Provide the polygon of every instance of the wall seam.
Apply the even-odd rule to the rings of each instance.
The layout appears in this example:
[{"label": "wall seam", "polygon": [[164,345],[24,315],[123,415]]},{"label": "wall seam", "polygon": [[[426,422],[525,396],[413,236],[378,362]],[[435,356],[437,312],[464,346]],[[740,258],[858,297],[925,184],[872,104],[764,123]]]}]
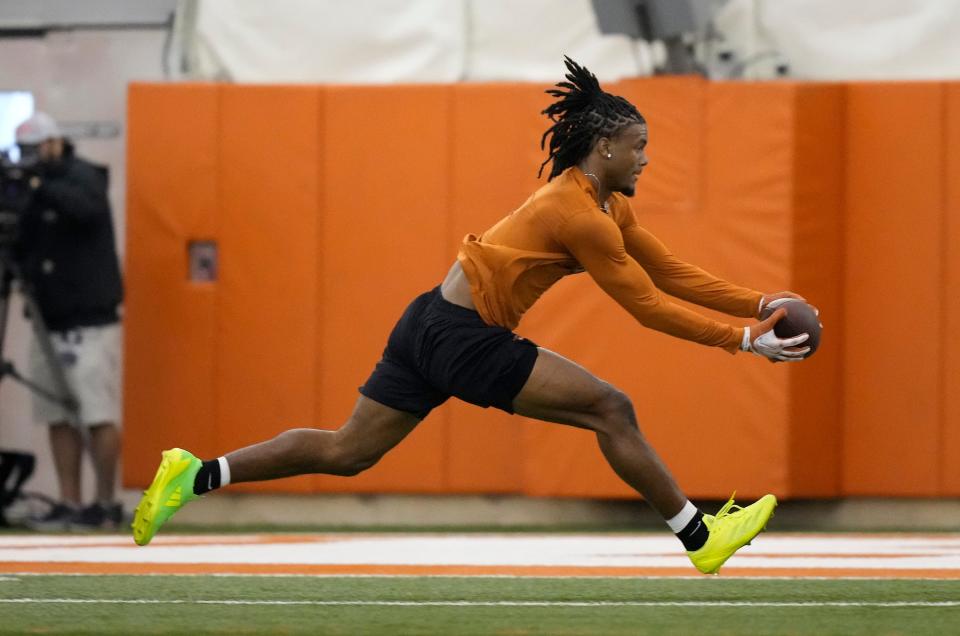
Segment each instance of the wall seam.
[{"label": "wall seam", "polygon": [[941,346],[938,362],[937,377],[938,406],[937,410],[938,426],[937,479],[937,496],[943,496],[945,490],[944,453],[946,446],[947,412],[947,357],[949,353],[947,327],[949,321],[947,296],[949,240],[948,230],[949,226],[948,170],[949,155],[948,151],[949,127],[948,91],[945,83],[939,82],[941,127],[940,140],[940,177],[939,181],[940,215],[939,269],[938,276],[939,302],[938,315]]},{"label": "wall seam", "polygon": [[222,447],[220,424],[220,394],[218,381],[221,358],[221,299],[223,282],[222,277],[226,256],[220,230],[224,206],[223,143],[223,84],[215,86],[216,96],[215,102],[216,116],[216,192],[215,213],[213,227],[217,248],[217,280],[214,288],[213,317],[214,329],[213,333],[212,386],[212,415],[217,449]]},{"label": "wall seam", "polygon": [[[446,147],[446,169],[445,173],[446,187],[446,195],[444,205],[444,220],[445,252],[448,258],[457,251],[457,241],[453,234],[454,230],[454,224],[453,217],[455,213],[453,207],[455,183],[456,139],[456,83],[444,87],[444,101],[445,105],[447,142]],[[442,463],[443,486],[445,491],[449,492],[452,481],[451,468],[451,446],[452,442],[451,427],[453,426],[452,409],[448,404],[443,410]],[[446,266],[442,263],[441,270]]]},{"label": "wall seam", "polygon": [[[802,88],[793,84],[790,91],[791,97],[789,103],[790,110],[788,132],[789,136],[788,145],[790,149],[790,169],[791,173],[788,177],[788,188],[787,199],[789,207],[789,221],[793,239],[790,243],[789,270],[791,279],[788,284],[788,289],[795,289],[794,275],[798,270],[798,247],[796,238],[797,210],[801,204],[798,192],[803,189],[798,188],[796,182],[802,175],[799,167],[800,137],[797,133],[802,119],[800,104]],[[787,468],[786,480],[787,496],[792,497],[797,489],[795,478],[799,475],[790,449],[795,448],[796,430],[791,424],[785,440],[787,444],[785,464]],[[787,378],[787,395],[790,402],[787,406],[788,421],[795,420],[796,402],[799,397],[793,389],[797,383],[796,373],[788,373]],[[798,489],[803,492],[804,485]]]},{"label": "wall seam", "polygon": [[840,84],[840,118],[842,129],[839,138],[839,151],[841,155],[838,200],[840,218],[837,228],[839,234],[838,241],[839,256],[838,299],[837,307],[841,313],[837,318],[836,323],[840,331],[838,343],[837,381],[839,385],[838,412],[839,427],[838,456],[838,465],[835,479],[836,497],[844,496],[844,476],[846,457],[846,402],[847,398],[846,385],[846,368],[845,335],[843,331],[846,325],[845,314],[845,304],[847,279],[848,191],[848,152],[849,144],[848,123],[848,110],[849,84]]},{"label": "wall seam", "polygon": [[[317,148],[316,167],[317,173],[316,210],[316,224],[314,231],[317,250],[315,257],[315,287],[314,360],[315,378],[314,385],[315,395],[313,401],[314,421],[312,426],[322,430],[329,430],[324,420],[324,408],[323,399],[325,383],[325,370],[328,363],[324,350],[326,323],[325,303],[327,295],[326,274],[327,267],[325,243],[328,214],[327,202],[328,184],[327,157],[327,122],[329,121],[330,89],[324,85],[318,89],[316,119],[317,125],[316,138]],[[310,480],[310,491],[315,494],[328,492],[323,487],[326,476],[314,473]]]}]

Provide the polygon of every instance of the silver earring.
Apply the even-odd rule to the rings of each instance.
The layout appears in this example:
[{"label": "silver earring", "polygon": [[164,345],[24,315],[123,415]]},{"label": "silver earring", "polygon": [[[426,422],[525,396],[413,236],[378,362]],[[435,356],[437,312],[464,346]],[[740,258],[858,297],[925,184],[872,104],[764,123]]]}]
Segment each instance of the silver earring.
[{"label": "silver earring", "polygon": [[612,158],[612,154],[611,153],[607,153],[606,157],[609,159],[610,158]]}]

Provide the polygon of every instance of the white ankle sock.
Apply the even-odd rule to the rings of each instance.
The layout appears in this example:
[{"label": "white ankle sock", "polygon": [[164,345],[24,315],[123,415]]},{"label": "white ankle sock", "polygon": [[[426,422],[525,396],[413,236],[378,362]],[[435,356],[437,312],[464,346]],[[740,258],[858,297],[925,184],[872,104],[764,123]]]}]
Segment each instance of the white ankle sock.
[{"label": "white ankle sock", "polygon": [[218,458],[220,470],[220,486],[221,488],[229,485],[231,476],[229,466],[225,455]]},{"label": "white ankle sock", "polygon": [[678,514],[671,518],[666,520],[666,522],[670,528],[675,534],[683,530],[686,526],[694,517],[698,510],[688,499],[684,506]]}]

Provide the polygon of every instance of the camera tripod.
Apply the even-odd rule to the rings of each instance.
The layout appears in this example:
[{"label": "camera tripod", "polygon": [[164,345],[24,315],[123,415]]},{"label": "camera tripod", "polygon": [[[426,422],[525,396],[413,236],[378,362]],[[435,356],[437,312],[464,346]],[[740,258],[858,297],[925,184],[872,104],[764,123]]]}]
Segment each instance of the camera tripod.
[{"label": "camera tripod", "polygon": [[[68,419],[75,422],[79,416],[79,404],[68,384],[63,368],[52,345],[51,339],[28,282],[23,278],[17,265],[10,254],[7,246],[0,244],[0,382],[8,376],[42,397],[61,405],[68,414]],[[34,335],[50,371],[55,386],[51,388],[45,387],[22,376],[11,362],[3,357],[3,348],[10,305],[9,301],[15,280],[17,282],[33,327]],[[0,527],[9,526],[4,511],[18,499],[42,499],[49,509],[53,504],[52,500],[41,495],[21,492],[21,487],[33,472],[35,457],[31,454],[0,450]]]},{"label": "camera tripod", "polygon": [[[21,274],[19,266],[15,262],[6,247],[0,245],[0,383],[7,376],[25,386],[35,393],[63,407],[68,414],[68,419],[75,423],[79,415],[79,404],[68,383],[61,363],[53,347],[49,332],[44,322],[30,284]],[[14,281],[17,282],[40,350],[48,366],[54,387],[45,387],[21,375],[13,364],[2,356],[10,303],[9,301]]]}]

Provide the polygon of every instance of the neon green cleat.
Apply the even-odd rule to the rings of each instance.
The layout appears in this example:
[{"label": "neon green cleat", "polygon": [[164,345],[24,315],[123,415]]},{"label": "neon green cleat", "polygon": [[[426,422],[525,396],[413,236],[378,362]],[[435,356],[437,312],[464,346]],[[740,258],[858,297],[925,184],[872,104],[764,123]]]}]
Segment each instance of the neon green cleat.
[{"label": "neon green cleat", "polygon": [[202,461],[184,449],[174,448],[162,453],[162,461],[151,484],[142,497],[136,509],[132,526],[134,539],[137,544],[143,546],[148,544],[163,524],[178,510],[185,504],[200,497],[193,492],[194,478],[202,465]]},{"label": "neon green cleat", "polygon": [[716,516],[704,515],[703,520],[710,532],[707,542],[699,550],[686,552],[696,568],[704,574],[716,574],[722,565],[738,550],[749,542],[765,528],[777,504],[776,496],[767,494],[754,503],[744,508],[734,504],[733,496],[720,510]]}]

